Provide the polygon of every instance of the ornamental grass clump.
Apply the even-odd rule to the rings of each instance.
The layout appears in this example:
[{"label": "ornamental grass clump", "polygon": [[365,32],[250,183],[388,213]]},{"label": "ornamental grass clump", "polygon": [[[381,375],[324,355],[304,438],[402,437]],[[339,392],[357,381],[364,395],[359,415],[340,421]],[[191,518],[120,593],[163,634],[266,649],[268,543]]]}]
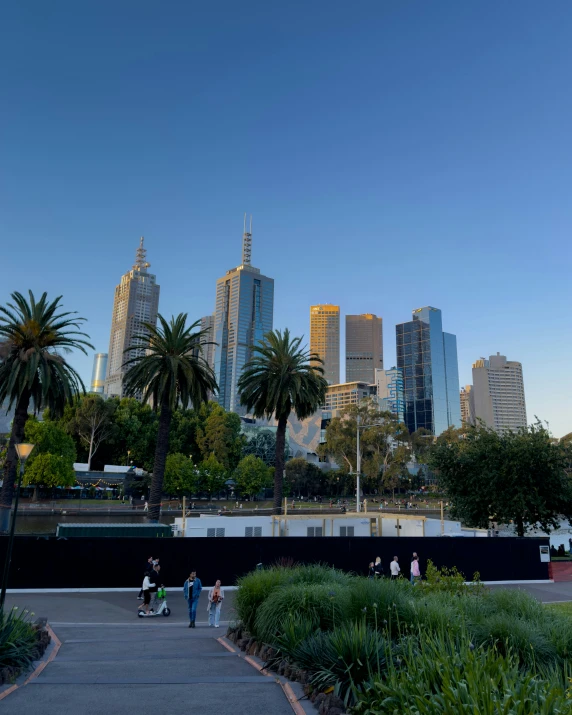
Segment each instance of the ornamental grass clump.
[{"label": "ornamental grass clump", "polygon": [[276,567],[272,567],[253,571],[238,579],[238,589],[236,593],[235,607],[238,617],[242,624],[249,632],[253,631],[255,618],[259,608],[269,596],[273,590],[285,583],[288,577],[289,570]]},{"label": "ornamental grass clump", "polygon": [[321,630],[327,630],[332,628],[343,620],[348,601],[348,587],[326,583],[321,585],[315,584],[292,584],[272,591],[268,597],[257,610],[253,632],[256,637],[268,644],[272,645],[277,637],[283,632],[285,623],[290,616],[295,614],[305,619]]},{"label": "ornamental grass clump", "polygon": [[21,613],[16,609],[6,612],[0,611],[0,668],[11,667],[26,669],[38,655],[37,636],[31,622],[31,614],[26,611]]},{"label": "ornamental grass clump", "polygon": [[475,646],[468,633],[454,634],[444,632],[434,633],[421,631],[417,639],[408,639],[407,645],[394,658],[389,658],[383,677],[375,677],[359,694],[359,702],[352,711],[358,715],[378,715],[404,713],[414,713],[418,715],[456,715],[462,713],[486,715],[571,715],[572,703],[562,678],[554,677],[549,680],[531,672],[523,672],[519,665],[519,658],[508,649],[502,654],[495,647]]}]

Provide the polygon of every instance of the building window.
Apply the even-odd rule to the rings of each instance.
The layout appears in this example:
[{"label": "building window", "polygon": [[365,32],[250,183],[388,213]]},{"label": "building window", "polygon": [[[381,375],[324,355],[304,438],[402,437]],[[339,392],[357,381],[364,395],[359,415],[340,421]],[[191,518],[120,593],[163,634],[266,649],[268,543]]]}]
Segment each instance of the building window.
[{"label": "building window", "polygon": [[225,528],[207,528],[207,537],[224,537],[225,535]]},{"label": "building window", "polygon": [[354,526],[341,526],[340,529],[340,536],[349,536],[353,537],[354,535]]},{"label": "building window", "polygon": [[262,535],[262,527],[245,527],[245,537],[261,537]]},{"label": "building window", "polygon": [[322,535],[322,527],[307,527],[307,536],[310,537],[321,537]]}]

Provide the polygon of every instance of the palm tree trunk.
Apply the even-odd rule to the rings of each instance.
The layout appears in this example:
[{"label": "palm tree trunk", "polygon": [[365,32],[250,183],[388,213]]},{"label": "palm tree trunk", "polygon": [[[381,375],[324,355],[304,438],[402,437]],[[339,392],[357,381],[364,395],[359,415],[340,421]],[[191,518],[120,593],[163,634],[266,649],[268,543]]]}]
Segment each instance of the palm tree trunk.
[{"label": "palm tree trunk", "polygon": [[285,458],[285,438],[287,422],[287,418],[281,417],[278,421],[276,436],[275,474],[274,477],[274,514],[281,515],[283,489],[283,485]]},{"label": "palm tree trunk", "polygon": [[172,418],[172,411],[167,401],[162,404],[160,414],[158,432],[149,502],[148,520],[152,522],[159,522],[163,482],[167,455],[169,446],[170,427]]},{"label": "palm tree trunk", "polygon": [[27,390],[22,393],[16,407],[4,468],[3,483],[2,489],[0,495],[0,533],[9,531],[11,510],[14,491],[14,485],[17,473],[17,458],[15,445],[22,442],[24,438],[25,425],[28,417],[28,410],[30,398],[30,394]]}]

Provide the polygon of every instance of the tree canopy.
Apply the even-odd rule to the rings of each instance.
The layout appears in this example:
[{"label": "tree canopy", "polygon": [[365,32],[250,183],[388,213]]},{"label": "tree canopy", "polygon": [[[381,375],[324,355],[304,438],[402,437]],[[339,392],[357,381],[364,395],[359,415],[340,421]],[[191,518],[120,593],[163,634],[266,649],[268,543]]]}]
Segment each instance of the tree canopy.
[{"label": "tree canopy", "polygon": [[72,486],[75,482],[75,473],[73,467],[76,456],[75,446],[72,438],[59,426],[53,422],[39,422],[35,417],[30,417],[26,423],[25,432],[25,437],[28,442],[33,443],[35,447],[27,461],[23,480],[25,485],[30,485],[50,487],[63,486]]},{"label": "tree canopy", "polygon": [[236,485],[236,489],[243,495],[255,496],[271,483],[269,469],[263,460],[253,455],[247,455],[240,460],[234,473],[234,477]]},{"label": "tree canopy", "polygon": [[523,536],[530,529],[538,528],[546,532],[558,525],[562,517],[570,518],[572,514],[572,484],[565,470],[570,458],[565,444],[554,443],[548,431],[539,421],[527,428],[499,433],[482,425],[439,437],[430,452],[429,465],[437,474],[440,487],[446,491],[450,501],[452,516],[473,527],[487,528],[491,521],[506,524],[513,522],[518,536]]}]

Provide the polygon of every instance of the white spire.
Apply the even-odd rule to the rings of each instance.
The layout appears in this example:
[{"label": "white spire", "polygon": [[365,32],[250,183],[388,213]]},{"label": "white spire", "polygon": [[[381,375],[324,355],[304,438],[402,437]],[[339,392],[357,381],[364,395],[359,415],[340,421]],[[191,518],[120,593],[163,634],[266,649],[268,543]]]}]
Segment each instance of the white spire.
[{"label": "white spire", "polygon": [[146,260],[146,250],[144,247],[144,238],[142,235],[140,239],[140,244],[136,251],[136,257],[133,269],[142,271],[151,266]]},{"label": "white spire", "polygon": [[244,215],[244,230],[243,234],[242,257],[242,265],[251,265],[252,232],[252,214],[250,220],[250,229],[251,230],[247,231],[246,219],[246,212]]}]

